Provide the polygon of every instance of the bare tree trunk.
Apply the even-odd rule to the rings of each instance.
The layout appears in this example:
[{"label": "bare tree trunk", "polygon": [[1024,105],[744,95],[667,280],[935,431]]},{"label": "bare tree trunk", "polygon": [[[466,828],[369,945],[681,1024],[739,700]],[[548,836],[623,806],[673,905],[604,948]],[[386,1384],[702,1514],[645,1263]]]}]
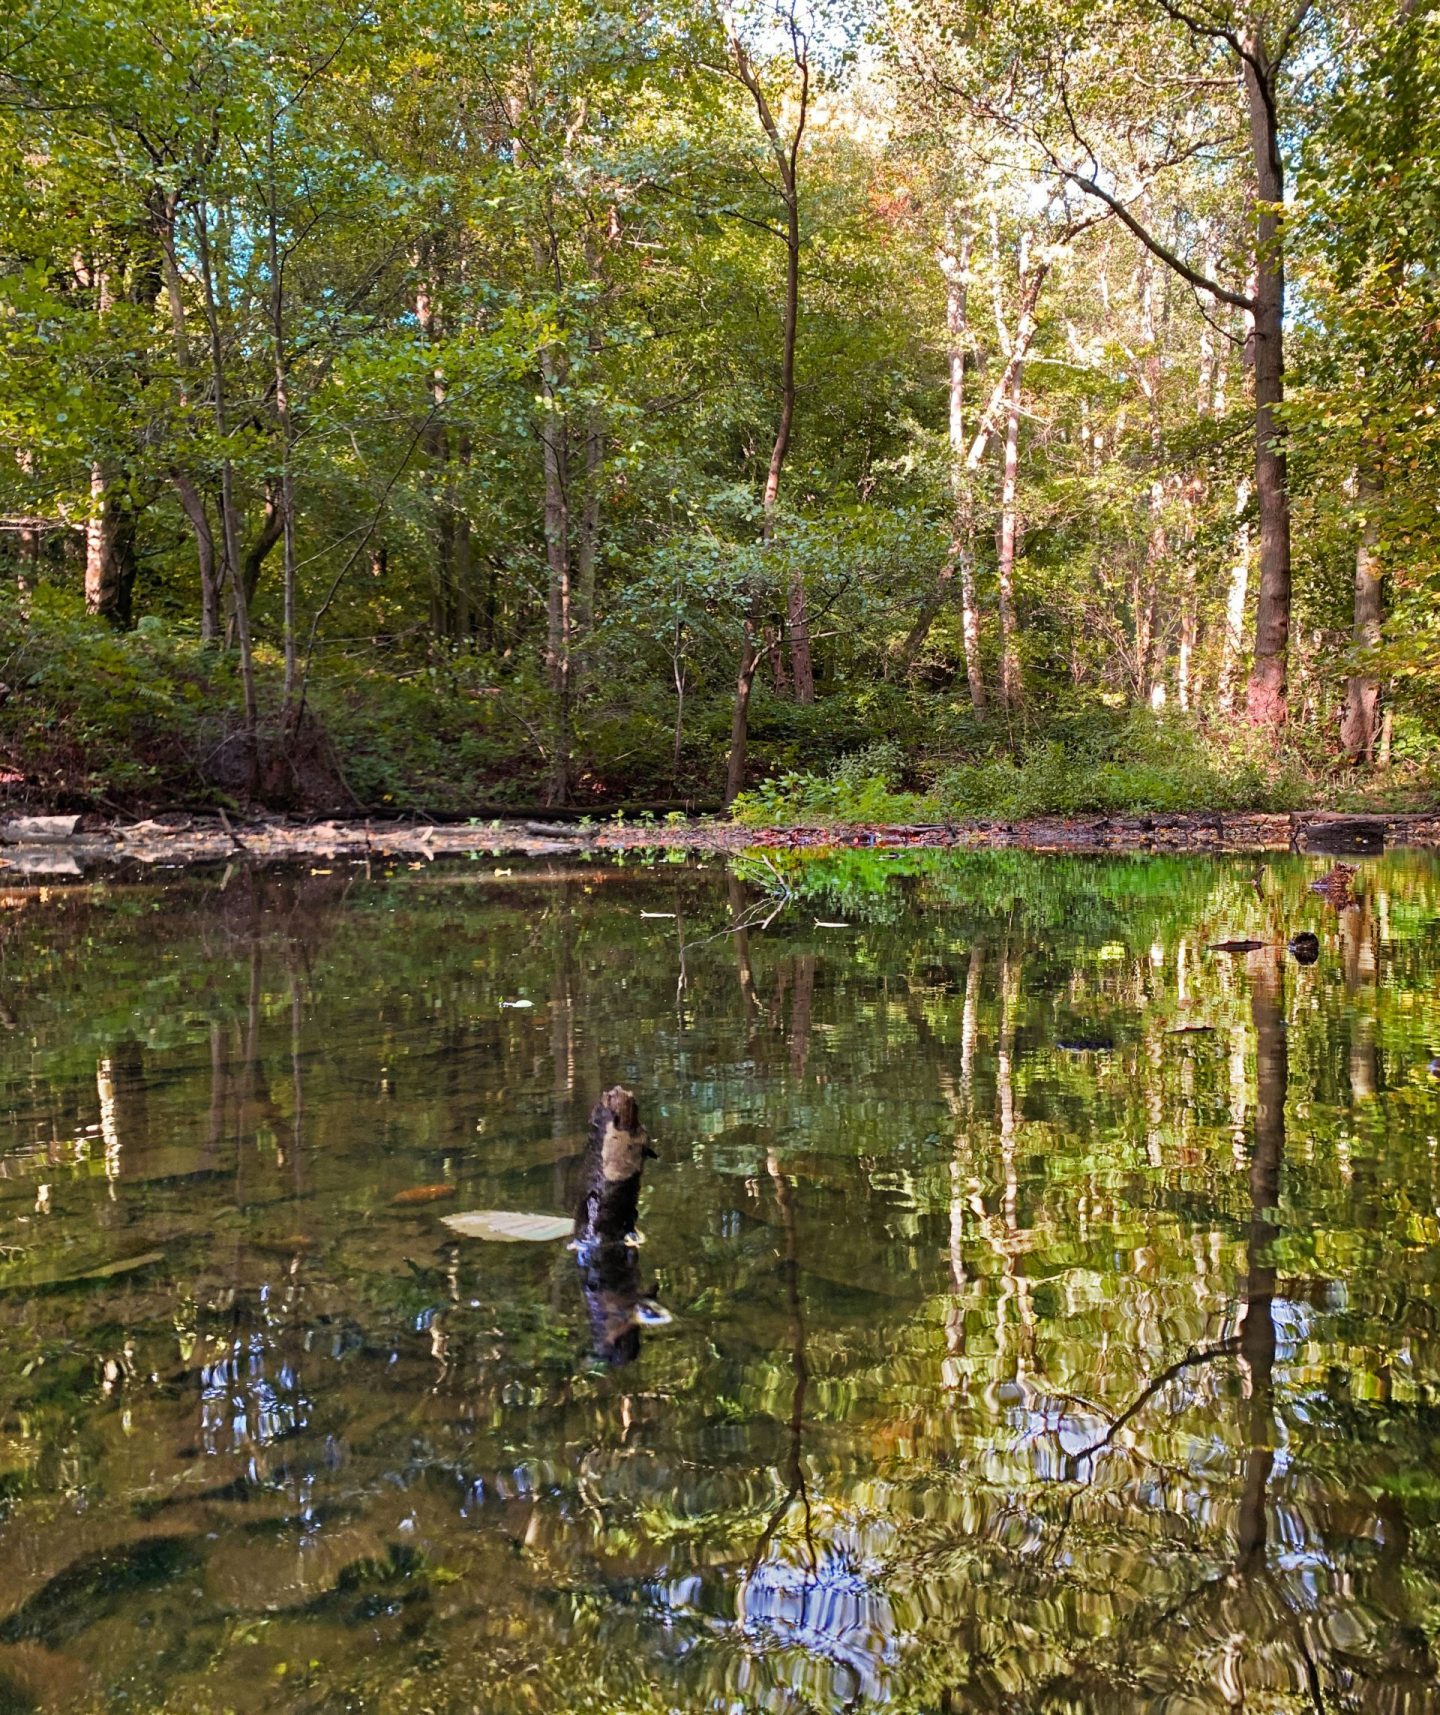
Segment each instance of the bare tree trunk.
[{"label": "bare tree trunk", "polygon": [[[436,411],[422,443],[435,470],[438,495],[433,512],[435,546],[431,582],[431,624],[436,637],[447,638],[454,636],[457,586],[456,558],[457,538],[453,485],[449,469],[451,449],[449,437],[439,415],[447,397],[443,366],[437,361],[431,370],[431,392]],[[423,275],[416,293],[416,320],[426,344],[434,345],[443,337],[444,329],[439,299],[439,277],[442,267],[439,238],[433,233],[421,240],[415,260]]]},{"label": "bare tree trunk", "polygon": [[974,555],[967,545],[967,550],[962,553],[959,564],[961,585],[962,633],[968,686],[972,707],[976,714],[983,715],[986,708],[986,697],[981,650],[980,619],[976,596]]},{"label": "bare tree trunk", "polygon": [[[1218,300],[1249,312],[1253,319],[1255,434],[1255,484],[1261,522],[1255,650],[1247,693],[1247,716],[1252,723],[1278,730],[1287,719],[1287,680],[1291,598],[1290,526],[1287,465],[1277,410],[1284,398],[1284,255],[1281,223],[1284,189],[1276,93],[1278,60],[1272,61],[1257,28],[1237,33],[1167,7],[1198,38],[1226,41],[1234,52],[1246,91],[1255,186],[1256,257],[1252,291],[1242,294],[1201,274],[1155,237],[1126,205],[1095,178],[1066,167],[1059,170],[1067,183],[1104,203],[1147,248],[1193,286]],[[1281,57],[1293,44],[1307,8],[1302,7],[1280,41]]]},{"label": "bare tree trunk", "polygon": [[998,604],[1001,640],[1001,702],[1007,710],[1018,706],[1021,693],[1014,592],[1014,572],[1020,529],[1017,506],[1019,432],[1022,396],[1022,365],[1016,364],[1013,368],[1007,414],[998,545]]},{"label": "bare tree trunk", "polygon": [[[786,287],[781,377],[782,397],[781,412],[764,494],[765,540],[773,540],[781,474],[792,431],[796,395],[795,364],[799,306],[800,233],[797,177],[793,155],[786,185]],[[805,586],[801,572],[792,571],[787,598],[787,616],[791,669],[796,700],[804,705],[814,702],[813,668]]]},{"label": "bare tree trunk", "polygon": [[[1357,650],[1372,649],[1380,642],[1383,618],[1381,569],[1376,549],[1378,538],[1378,522],[1373,511],[1374,487],[1362,483],[1359,495],[1364,512],[1361,538],[1356,551],[1354,574],[1353,643]],[[1380,685],[1379,680],[1357,672],[1347,679],[1345,706],[1341,723],[1341,741],[1350,762],[1369,761],[1374,749]]]},{"label": "bare tree trunk", "polygon": [[[195,537],[200,584],[200,633],[202,644],[218,644],[221,631],[221,588],[223,571],[217,562],[216,546],[205,500],[191,475],[177,464],[169,473]],[[180,404],[188,403],[192,354],[188,335],[182,280],[176,241],[177,200],[174,193],[152,192],[149,205],[151,230],[160,246],[166,302],[169,310],[179,378]]]},{"label": "bare tree trunk", "polygon": [[251,608],[255,600],[263,567],[277,543],[282,540],[285,530],[285,509],[282,494],[274,488],[268,488],[265,496],[263,517],[259,528],[249,547],[243,553],[241,566],[246,604]]},{"label": "bare tree trunk", "polygon": [[671,655],[673,678],[676,690],[676,707],[672,767],[672,785],[678,794],[683,750],[685,697],[686,689],[686,667],[684,651],[685,622],[677,620],[673,635]]},{"label": "bare tree trunk", "polygon": [[1192,703],[1192,666],[1194,653],[1196,626],[1194,564],[1187,563],[1184,570],[1180,601],[1180,626],[1177,657],[1176,680],[1177,698],[1180,709],[1188,713]]},{"label": "bare tree trunk", "polygon": [[270,286],[270,308],[276,420],[281,440],[281,467],[279,501],[283,546],[283,634],[284,668],[283,701],[288,726],[296,684],[296,572],[292,459],[294,437],[289,398],[289,365],[285,333],[284,296],[284,265],[280,254],[275,169],[275,116],[272,110],[268,135],[267,222]]},{"label": "bare tree trunk", "polygon": [[[453,521],[454,612],[455,634],[457,638],[474,637],[477,606],[473,584],[473,534],[468,507],[464,494],[457,495],[453,482],[446,497]],[[467,473],[471,461],[472,447],[469,434],[462,429],[457,436],[456,462],[459,473]]]},{"label": "bare tree trunk", "polygon": [[1247,714],[1251,722],[1277,730],[1287,719],[1287,675],[1291,604],[1290,526],[1287,467],[1282,431],[1275,412],[1284,398],[1284,260],[1282,235],[1283,170],[1279,148],[1272,71],[1257,32],[1246,36],[1244,72],[1257,184],[1256,225],[1257,250],[1254,299],[1255,481],[1260,517],[1259,577],[1254,656],[1247,693]]},{"label": "bare tree trunk", "polygon": [[[91,509],[86,528],[85,599],[87,611],[121,628],[128,626],[130,591],[134,577],[134,527],[114,491],[114,479],[102,460],[92,461],[90,477]],[[105,318],[115,301],[107,273],[96,268],[92,278],[97,318]]]}]

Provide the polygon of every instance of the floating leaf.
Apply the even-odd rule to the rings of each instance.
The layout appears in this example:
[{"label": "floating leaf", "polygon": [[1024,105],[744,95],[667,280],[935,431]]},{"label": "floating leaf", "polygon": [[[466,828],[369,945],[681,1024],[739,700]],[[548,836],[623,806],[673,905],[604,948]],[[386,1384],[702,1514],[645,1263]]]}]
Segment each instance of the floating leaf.
[{"label": "floating leaf", "polygon": [[457,1194],[458,1188],[454,1185],[442,1182],[415,1187],[396,1193],[390,1200],[392,1205],[401,1206],[424,1204],[453,1197]]},{"label": "floating leaf", "polygon": [[522,1242],[553,1241],[570,1236],[574,1226],[573,1218],[560,1216],[509,1211],[484,1210],[472,1211],[444,1217],[444,1224],[460,1236],[498,1242]]}]

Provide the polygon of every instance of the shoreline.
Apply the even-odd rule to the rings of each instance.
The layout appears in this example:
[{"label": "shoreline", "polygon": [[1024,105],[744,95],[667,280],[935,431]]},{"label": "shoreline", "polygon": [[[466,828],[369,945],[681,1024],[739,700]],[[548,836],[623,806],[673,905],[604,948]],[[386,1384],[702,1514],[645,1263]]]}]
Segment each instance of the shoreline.
[{"label": "shoreline", "polygon": [[74,817],[26,818],[0,824],[0,870],[17,875],[76,876],[91,868],[121,866],[170,867],[239,861],[266,864],[308,860],[421,861],[470,855],[533,858],[662,850],[716,855],[749,851],[906,850],[1016,850],[1056,854],[1147,853],[1237,855],[1288,852],[1366,856],[1397,848],[1440,849],[1440,814],[1379,815],[1319,812],[1229,813],[1193,812],[1125,817],[1103,816],[885,826],[821,825],[757,828],[710,820],[677,824],[548,822],[534,819],[443,824],[411,821],[347,820],[238,822],[224,815],[176,814],[127,823],[117,819],[85,827]]}]

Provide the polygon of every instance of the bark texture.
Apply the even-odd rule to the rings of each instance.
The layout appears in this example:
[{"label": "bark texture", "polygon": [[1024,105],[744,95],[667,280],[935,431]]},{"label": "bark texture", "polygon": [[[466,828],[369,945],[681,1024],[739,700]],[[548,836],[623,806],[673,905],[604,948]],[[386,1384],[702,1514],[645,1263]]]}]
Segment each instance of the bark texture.
[{"label": "bark texture", "polygon": [[1255,647],[1247,693],[1247,715],[1253,723],[1279,729],[1287,719],[1289,637],[1291,613],[1291,559],[1287,461],[1277,410],[1284,398],[1284,327],[1285,278],[1282,230],[1284,184],[1275,104],[1274,73],[1258,31],[1246,36],[1244,72],[1257,191],[1253,353],[1255,420],[1255,483],[1260,519],[1260,530]]}]

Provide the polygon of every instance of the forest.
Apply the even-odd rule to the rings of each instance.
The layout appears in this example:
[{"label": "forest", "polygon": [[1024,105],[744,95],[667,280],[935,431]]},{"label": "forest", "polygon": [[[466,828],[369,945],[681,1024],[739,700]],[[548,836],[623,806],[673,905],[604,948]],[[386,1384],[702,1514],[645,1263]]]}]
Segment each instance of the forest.
[{"label": "forest", "polygon": [[495,807],[720,809],[757,821],[1432,802],[1440,757],[1436,507],[1440,452],[1440,18],[1426,0],[746,0],[504,0],[243,0],[9,0],[0,18],[0,791],[74,809],[193,805],[464,814]]}]

